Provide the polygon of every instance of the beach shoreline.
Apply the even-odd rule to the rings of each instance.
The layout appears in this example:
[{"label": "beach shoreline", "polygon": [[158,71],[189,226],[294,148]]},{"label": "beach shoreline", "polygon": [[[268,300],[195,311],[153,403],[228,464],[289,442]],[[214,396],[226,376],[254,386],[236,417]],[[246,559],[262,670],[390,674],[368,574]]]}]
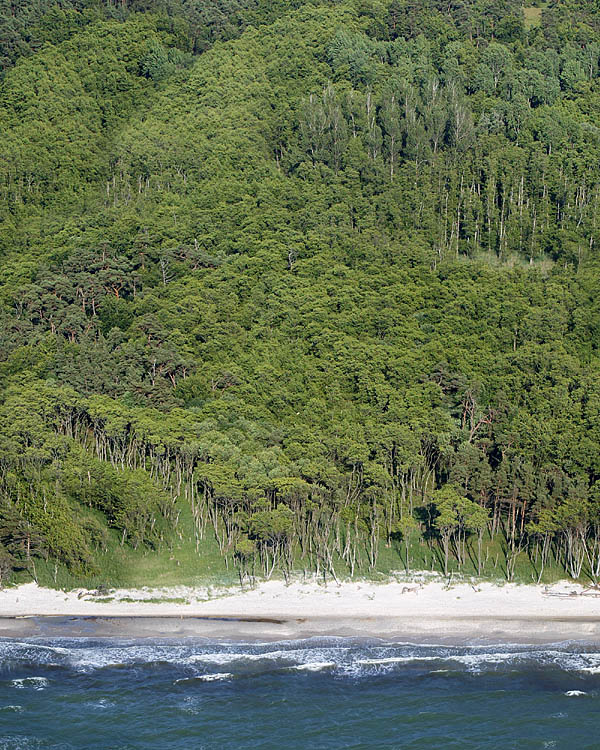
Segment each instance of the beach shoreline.
[{"label": "beach shoreline", "polygon": [[0,590],[0,637],[57,637],[62,636],[168,638],[189,637],[280,641],[299,638],[335,636],[409,641],[426,639],[436,643],[480,640],[502,642],[543,643],[570,640],[582,640],[600,643],[600,591],[566,581],[549,586],[460,582],[450,587],[444,579],[381,582],[360,581],[323,585],[313,580],[292,582],[268,581],[243,591],[239,588],[179,587],[164,589],[131,589],[97,593],[80,589],[69,592],[42,588],[33,583]]},{"label": "beach shoreline", "polygon": [[283,619],[181,615],[161,616],[134,615],[116,616],[55,616],[0,617],[0,638],[108,638],[166,640],[197,639],[239,642],[272,642],[319,638],[348,638],[403,643],[422,643],[453,646],[460,645],[517,644],[537,645],[570,641],[600,643],[600,617],[519,618],[493,617],[420,618],[418,622],[411,618],[387,617],[362,617],[350,619],[337,617],[289,618]]}]

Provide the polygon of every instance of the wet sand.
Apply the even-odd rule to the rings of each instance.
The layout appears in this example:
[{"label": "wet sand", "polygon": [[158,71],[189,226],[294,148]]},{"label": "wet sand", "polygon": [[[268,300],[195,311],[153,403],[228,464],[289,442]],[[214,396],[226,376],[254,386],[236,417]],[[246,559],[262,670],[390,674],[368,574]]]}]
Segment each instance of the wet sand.
[{"label": "wet sand", "polygon": [[157,639],[203,638],[230,641],[273,641],[317,637],[381,638],[388,641],[409,642],[427,642],[432,644],[485,643],[518,643],[539,644],[573,640],[600,643],[600,617],[591,616],[527,617],[516,618],[504,616],[460,617],[406,617],[382,616],[349,618],[328,616],[301,618],[297,617],[279,618],[223,615],[102,616],[98,615],[34,616],[0,616],[0,637],[31,637],[144,638]]}]

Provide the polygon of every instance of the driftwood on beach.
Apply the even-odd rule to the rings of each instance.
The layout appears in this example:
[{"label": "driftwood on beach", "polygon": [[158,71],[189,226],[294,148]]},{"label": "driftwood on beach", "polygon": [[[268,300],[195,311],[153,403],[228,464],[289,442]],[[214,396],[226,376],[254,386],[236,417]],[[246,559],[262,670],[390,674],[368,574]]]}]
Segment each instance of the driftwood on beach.
[{"label": "driftwood on beach", "polygon": [[600,585],[594,584],[580,591],[573,590],[566,592],[554,592],[550,591],[546,588],[543,592],[543,596],[562,598],[574,598],[583,596],[588,597],[600,598]]}]

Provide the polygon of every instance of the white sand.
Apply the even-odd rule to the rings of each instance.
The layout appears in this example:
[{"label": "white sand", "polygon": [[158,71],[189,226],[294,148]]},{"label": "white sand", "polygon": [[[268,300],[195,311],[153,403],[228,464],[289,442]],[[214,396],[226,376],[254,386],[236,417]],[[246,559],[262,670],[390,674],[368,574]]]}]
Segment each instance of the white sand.
[{"label": "white sand", "polygon": [[[288,585],[280,581],[263,582],[252,590],[179,587],[165,589],[115,590],[101,596],[82,590],[66,592],[42,588],[33,583],[0,590],[0,617],[44,615],[155,616],[201,616],[210,615],[285,618],[412,618],[485,618],[496,617],[502,619],[600,618],[600,596],[585,593],[584,587],[570,582],[562,582],[549,587],[530,585],[479,583],[460,583],[449,587],[445,581],[438,578],[427,583],[403,582],[376,583],[370,582],[350,582],[324,585],[313,582],[294,582]],[[166,599],[183,598],[186,603],[164,601],[159,603],[146,600],[159,598]],[[97,601],[110,596],[111,602]]]}]

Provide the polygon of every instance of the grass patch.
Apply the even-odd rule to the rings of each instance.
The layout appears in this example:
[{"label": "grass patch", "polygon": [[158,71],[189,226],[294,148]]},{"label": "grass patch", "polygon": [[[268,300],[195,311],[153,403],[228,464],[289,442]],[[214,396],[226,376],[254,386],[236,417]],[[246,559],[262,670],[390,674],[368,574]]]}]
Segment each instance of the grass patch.
[{"label": "grass patch", "polygon": [[[110,601],[114,601],[129,603],[144,604],[148,603],[155,604],[189,604],[189,600],[184,597],[155,597],[145,598],[123,597],[116,600],[111,598]],[[101,599],[95,599],[94,602],[105,601]]]},{"label": "grass patch", "polygon": [[128,546],[120,544],[120,534],[113,530],[109,531],[109,542],[105,551],[95,551],[93,559],[94,573],[79,573],[57,564],[52,560],[35,559],[35,577],[33,568],[21,571],[14,575],[10,582],[14,584],[27,583],[35,578],[41,586],[66,590],[82,587],[103,590],[118,588],[167,587],[180,585],[193,586],[200,585],[229,586],[239,582],[237,570],[222,557],[210,528],[196,549],[193,518],[188,502],[180,501],[180,518],[178,528],[171,538],[157,549],[139,548],[135,550]]},{"label": "grass patch", "polygon": [[230,562],[228,569],[226,560],[220,553],[211,528],[207,528],[206,536],[196,548],[193,517],[188,502],[180,501],[181,511],[177,531],[170,543],[155,551],[143,550],[124,550],[119,562],[120,576],[119,585],[127,587],[164,587],[180,585],[192,586],[201,584],[224,585],[232,585],[238,581],[238,572]]},{"label": "grass patch", "polygon": [[529,6],[523,9],[525,18],[524,22],[526,30],[529,30],[534,27],[538,27],[541,25],[542,15],[542,7]]}]

